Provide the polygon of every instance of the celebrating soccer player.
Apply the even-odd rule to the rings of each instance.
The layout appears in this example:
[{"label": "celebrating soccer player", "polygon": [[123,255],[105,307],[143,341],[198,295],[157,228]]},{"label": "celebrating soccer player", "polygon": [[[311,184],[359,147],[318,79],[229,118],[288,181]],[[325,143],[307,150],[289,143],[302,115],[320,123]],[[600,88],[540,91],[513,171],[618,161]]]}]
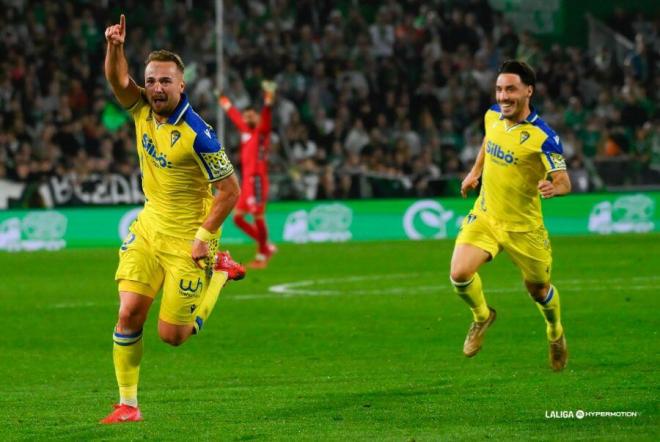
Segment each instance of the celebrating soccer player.
[{"label": "celebrating soccer player", "polygon": [[[229,98],[223,95],[219,99],[220,105],[232,121],[240,133],[241,145],[240,150],[241,172],[241,195],[236,207],[233,219],[238,227],[258,243],[258,249],[254,260],[247,265],[253,268],[265,268],[269,259],[277,250],[275,246],[268,241],[268,232],[265,220],[265,210],[268,193],[268,162],[267,158],[270,139],[272,111],[275,89],[275,82],[263,81],[262,86],[264,93],[264,104],[259,115],[254,108],[250,107],[243,110],[242,115],[232,104]],[[248,214],[252,215],[254,223],[248,222],[245,217]]]},{"label": "celebrating soccer player", "polygon": [[[174,346],[180,345],[192,335],[198,333],[213,309],[221,289],[228,279],[241,279],[246,271],[231,259],[227,252],[216,252],[221,226],[239,198],[240,189],[231,164],[212,129],[192,108],[184,91],[184,65],[178,55],[164,50],[154,51],[147,57],[145,71],[145,88],[139,87],[129,75],[124,49],[126,31],[125,16],[121,14],[120,23],[106,28],[107,51],[105,61],[105,75],[117,99],[134,118],[142,183],[146,203],[119,251],[119,265],[116,273],[120,302],[118,319],[113,336],[113,358],[121,401],[101,423],[112,423],[143,420],[136,400],[140,364],[143,352],[143,325],[155,296],[162,288],[163,292],[159,315],[158,332],[162,340]],[[210,187],[217,191],[214,197]]]},{"label": "celebrating soccer player", "polygon": [[558,371],[566,367],[568,355],[565,335],[560,319],[560,302],[558,289],[551,283],[551,246],[542,218],[540,198],[551,198],[569,193],[571,189],[559,137],[540,117],[530,104],[535,86],[535,73],[528,64],[518,61],[507,61],[501,66],[496,82],[496,103],[485,113],[485,135],[482,147],[473,167],[462,182],[461,193],[465,197],[468,190],[476,188],[481,177],[482,183],[480,194],[469,214],[465,217],[457,239],[451,263],[451,280],[456,292],[472,309],[473,320],[464,343],[463,353],[468,357],[476,355],[481,348],[485,333],[495,320],[497,311],[486,304],[478,271],[483,264],[491,260],[502,250],[506,251],[521,271],[527,289],[546,321],[550,364],[553,370]]}]

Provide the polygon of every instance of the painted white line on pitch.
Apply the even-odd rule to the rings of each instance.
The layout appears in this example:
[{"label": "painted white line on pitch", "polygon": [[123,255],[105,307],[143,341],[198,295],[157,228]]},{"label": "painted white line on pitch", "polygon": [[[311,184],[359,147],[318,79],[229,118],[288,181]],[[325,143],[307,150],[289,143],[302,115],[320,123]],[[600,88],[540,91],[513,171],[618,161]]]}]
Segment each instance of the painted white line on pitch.
[{"label": "painted white line on pitch", "polygon": [[341,290],[299,290],[294,293],[273,293],[257,294],[231,295],[225,297],[234,300],[274,299],[284,299],[300,297],[323,297],[346,296],[351,296],[356,295],[360,296],[369,295],[403,295],[412,293],[416,294],[423,293],[436,293],[445,287],[437,285],[428,285],[430,286],[393,287],[386,289],[360,290],[347,289]]},{"label": "painted white line on pitch", "polygon": [[[386,289],[372,292],[346,290],[342,292],[323,292],[317,291],[301,292],[285,295],[273,293],[255,294],[233,295],[225,296],[225,299],[236,301],[244,301],[274,299],[291,299],[305,297],[320,297],[359,296],[370,296],[379,295],[386,296],[411,294],[416,295],[425,294],[439,294],[450,291],[450,286],[424,286],[422,291],[417,287],[411,287],[408,289]],[[583,287],[585,292],[630,292],[653,289],[658,286],[652,285],[635,285],[629,286],[593,287],[587,286]],[[485,294],[492,293],[518,293],[525,294],[524,287],[510,287],[508,288],[496,288],[487,290]],[[571,290],[577,289],[572,286]]]},{"label": "painted white line on pitch", "polygon": [[81,302],[79,303],[60,303],[49,306],[50,308],[55,309],[67,309],[85,307],[93,307],[101,305],[102,304],[91,302]]},{"label": "painted white line on pitch", "polygon": [[[382,295],[396,295],[438,293],[450,289],[450,284],[440,284],[417,286],[364,289],[331,289],[313,288],[317,286],[348,282],[358,282],[387,279],[415,279],[420,274],[400,274],[351,276],[346,277],[296,281],[291,283],[279,284],[269,287],[269,294],[249,294],[226,296],[226,298],[240,301],[246,300],[278,298],[283,299],[298,297],[324,297],[347,296]],[[559,286],[570,286],[571,290],[582,289],[592,292],[613,291],[634,291],[650,289],[656,285],[635,284],[617,285],[607,285],[616,282],[649,282],[660,280],[660,276],[643,276],[639,277],[603,279],[584,279],[560,280],[555,283]],[[485,291],[488,293],[525,292],[524,286],[521,284],[516,286],[492,288]]]},{"label": "painted white line on pitch", "polygon": [[[385,292],[395,294],[408,291],[411,289],[418,291],[424,291],[440,289],[451,286],[447,284],[427,286],[413,286],[408,288],[402,287],[392,287],[385,289],[363,289],[355,290],[345,289],[333,290],[313,289],[309,288],[316,285],[333,284],[347,282],[359,282],[372,280],[393,279],[414,279],[420,276],[420,274],[389,274],[385,275],[352,276],[348,277],[319,279],[313,280],[305,280],[288,283],[280,284],[269,287],[269,292],[281,294],[282,297],[303,296],[331,296],[349,292],[353,294],[376,294]],[[605,279],[584,279],[562,280],[557,281],[556,284],[561,285],[569,285],[573,286],[578,285],[638,281],[642,282],[649,281],[660,280],[660,276],[650,276],[646,277],[617,278]],[[515,287],[493,289],[487,290],[493,292],[500,292],[524,289],[523,283]]]},{"label": "painted white line on pitch", "polygon": [[[316,289],[312,287],[347,282],[358,282],[389,279],[409,279],[413,280],[419,277],[422,273],[403,273],[399,274],[351,276],[298,281],[270,286],[267,293],[237,294],[221,294],[221,298],[229,300],[242,301],[273,299],[286,299],[302,297],[370,296],[379,295],[387,296],[430,294],[438,294],[451,290],[450,284],[415,285],[380,288],[353,289],[349,288],[341,289]],[[575,279],[559,280],[555,282],[561,291],[566,290],[582,290],[590,292],[600,292],[615,291],[619,292],[648,290],[658,286],[654,284],[649,285],[638,283],[660,281],[660,276],[641,276],[639,277],[603,279]],[[98,307],[104,307],[111,304],[89,302],[71,303],[61,303],[50,305],[43,305],[42,308],[53,309],[68,309]],[[491,288],[486,288],[486,293],[526,293],[522,283],[515,286]],[[608,285],[618,282],[634,282],[638,284]]]},{"label": "painted white line on pitch", "polygon": [[[305,280],[271,286],[268,291],[281,294],[285,297],[292,295],[303,294],[313,296],[318,293],[322,293],[328,296],[335,294],[342,294],[347,290],[318,290],[298,289],[298,287],[308,287],[318,285],[335,284],[339,282],[360,282],[372,280],[392,279],[415,278],[420,274],[392,274],[382,275],[377,275],[351,276],[336,278],[330,278],[311,280]],[[352,293],[357,292],[352,290]]]}]

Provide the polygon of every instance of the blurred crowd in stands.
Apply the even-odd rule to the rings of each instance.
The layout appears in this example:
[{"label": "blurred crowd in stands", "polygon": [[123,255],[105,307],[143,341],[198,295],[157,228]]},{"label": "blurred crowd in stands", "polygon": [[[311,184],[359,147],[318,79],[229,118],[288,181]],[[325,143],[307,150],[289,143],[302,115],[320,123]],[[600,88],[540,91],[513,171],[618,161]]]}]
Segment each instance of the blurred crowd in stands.
[{"label": "blurred crowd in stands", "polygon": [[[541,43],[530,33],[517,31],[484,0],[446,1],[254,0],[224,2],[224,91],[238,107],[261,106],[260,82],[272,78],[278,85],[270,158],[272,199],[309,199],[457,195],[462,175],[471,167],[483,137],[483,114],[492,102],[497,67],[504,59],[516,58],[529,62],[537,71],[538,81],[533,103],[540,115],[561,135],[575,190],[599,190],[608,185],[660,184],[660,88],[658,19],[617,11],[606,24],[635,43],[634,48],[619,64],[608,46],[591,53],[585,49]],[[187,66],[187,91],[194,107],[211,125],[216,125],[214,12],[207,1],[140,0],[116,2],[33,0],[7,2],[0,16],[0,179],[33,183],[52,175],[69,175],[80,181],[91,175],[137,173],[133,123],[115,102],[103,78],[104,26],[117,22],[120,12],[127,13],[127,53],[133,78],[143,84],[143,61],[151,50],[163,47],[180,53]],[[225,146],[237,164],[238,138],[228,123]]]}]

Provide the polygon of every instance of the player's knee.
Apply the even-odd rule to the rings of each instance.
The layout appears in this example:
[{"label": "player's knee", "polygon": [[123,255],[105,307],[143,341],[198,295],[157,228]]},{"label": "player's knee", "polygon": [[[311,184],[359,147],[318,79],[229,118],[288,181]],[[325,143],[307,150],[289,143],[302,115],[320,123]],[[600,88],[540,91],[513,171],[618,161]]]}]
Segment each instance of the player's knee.
[{"label": "player's knee", "polygon": [[525,284],[529,294],[537,302],[542,302],[546,299],[547,293],[550,287],[550,283],[534,283],[525,281]]},{"label": "player's knee", "polygon": [[466,267],[460,266],[452,266],[450,272],[450,277],[453,282],[458,283],[468,282],[473,276],[475,272],[470,269]]},{"label": "player's knee", "polygon": [[166,343],[174,347],[177,347],[181,345],[186,341],[184,340],[179,338],[168,336],[161,336],[161,340]]},{"label": "player's knee", "polygon": [[160,332],[159,335],[162,341],[174,347],[177,347],[183,344],[187,340],[187,336],[182,335],[174,333],[164,333]]},{"label": "player's knee", "polygon": [[159,336],[163,342],[175,347],[182,345],[190,336],[192,333],[192,325],[189,329],[185,327],[178,326],[174,326],[170,324],[166,324],[161,321],[159,323],[158,330]]},{"label": "player's knee", "polygon": [[121,329],[136,330],[141,329],[145,321],[146,317],[144,313],[138,309],[133,308],[125,306],[121,306],[119,310],[118,317],[118,324]]}]

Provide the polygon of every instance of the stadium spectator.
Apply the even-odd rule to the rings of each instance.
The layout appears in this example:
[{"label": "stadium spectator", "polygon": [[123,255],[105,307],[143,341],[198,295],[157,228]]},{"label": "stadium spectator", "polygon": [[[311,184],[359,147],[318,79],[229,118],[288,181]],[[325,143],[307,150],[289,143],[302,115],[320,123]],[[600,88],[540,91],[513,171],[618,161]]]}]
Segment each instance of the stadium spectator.
[{"label": "stadium spectator", "polygon": [[[582,146],[579,163],[590,169],[590,161],[605,147],[605,133],[622,132],[626,145],[635,146],[638,130],[649,122],[645,139],[657,138],[660,92],[658,69],[657,21],[621,10],[612,15],[608,23],[636,45],[619,61],[613,48],[604,45],[592,54],[581,48],[542,47],[533,35],[519,31],[485,1],[424,3],[362,2],[339,8],[331,1],[306,2],[254,0],[248,3],[226,2],[224,38],[226,92],[239,110],[257,103],[262,79],[274,79],[281,88],[273,109],[273,131],[279,135],[278,167],[272,169],[271,199],[301,198],[314,192],[296,193],[294,182],[304,159],[306,175],[319,174],[305,186],[326,186],[319,194],[327,195],[330,181],[338,183],[334,194],[362,196],[374,195],[364,174],[371,168],[375,152],[393,152],[399,137],[404,136],[412,152],[408,162],[390,161],[388,179],[398,182],[414,181],[412,165],[431,143],[440,143],[430,150],[436,166],[442,171],[431,191],[443,193],[452,177],[446,174],[445,161],[464,174],[475,155],[471,150],[483,132],[481,115],[493,98],[490,84],[501,61],[520,55],[536,66],[539,79],[533,103],[562,137],[578,137]],[[4,159],[6,179],[30,182],[75,173],[83,149],[101,177],[116,173],[138,175],[128,117],[113,103],[103,82],[98,53],[103,43],[102,30],[120,9],[103,7],[103,3],[28,0],[11,4],[1,12],[0,48],[6,56],[0,64],[0,158]],[[187,82],[195,108],[206,119],[214,118],[215,68],[214,16],[194,2],[163,2],[146,0],[136,10],[131,38],[138,43],[126,53],[132,71],[138,70],[149,49],[161,45],[199,62]],[[363,170],[346,176],[342,167],[356,159],[347,153],[355,149]],[[226,143],[235,158],[239,136],[228,126]],[[649,170],[642,155],[628,155],[625,161],[635,163],[634,170]],[[638,183],[658,183],[655,175],[640,172]],[[147,11],[157,7],[160,12],[155,27]],[[600,187],[595,173],[589,174],[589,189]],[[416,194],[412,185],[404,196]]]}]

